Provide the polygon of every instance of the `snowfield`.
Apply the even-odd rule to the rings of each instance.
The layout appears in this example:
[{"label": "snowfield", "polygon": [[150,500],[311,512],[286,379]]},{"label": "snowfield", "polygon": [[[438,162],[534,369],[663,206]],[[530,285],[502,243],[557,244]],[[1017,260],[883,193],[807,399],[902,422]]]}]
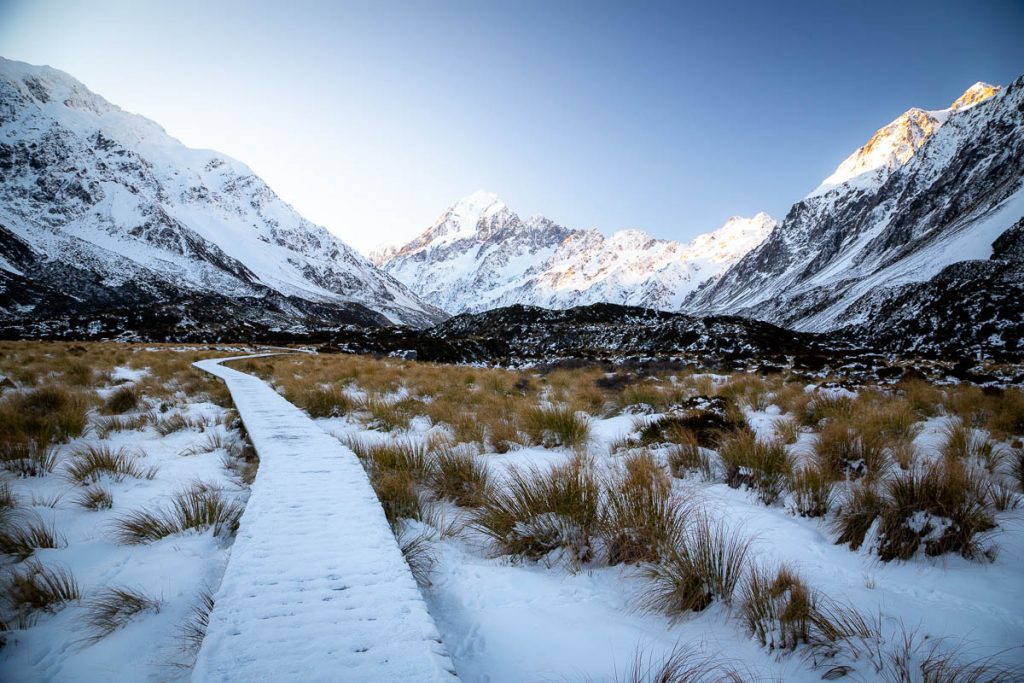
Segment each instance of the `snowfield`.
[{"label": "snowfield", "polygon": [[[678,443],[651,436],[689,395],[701,415],[724,402],[729,420],[741,421],[764,443],[787,432],[779,422],[800,411],[856,407],[866,389],[750,376],[668,372],[647,378],[588,370],[522,373],[336,355],[280,356],[200,361],[197,366],[225,380],[242,421],[223,407],[179,394],[165,412],[190,418],[189,426],[161,436],[154,423],[100,437],[98,429],[58,447],[58,466],[47,476],[18,478],[3,472],[21,507],[36,512],[68,541],[60,548],[36,549],[29,560],[5,559],[8,573],[32,561],[67,566],[81,587],[81,598],[37,612],[24,624],[9,624],[0,664],[2,680],[92,681],[177,680],[470,681],[475,682],[656,680],[659,664],[675,658],[699,681],[721,680],[729,672],[744,680],[819,681],[825,676],[870,682],[892,676],[904,655],[915,672],[937,651],[961,661],[998,667],[975,679],[942,674],[937,680],[1024,680],[1024,521],[1019,492],[1008,492],[973,560],[954,552],[883,562],[877,551],[881,526],[874,523],[857,551],[835,542],[836,507],[824,517],[800,517],[790,488],[766,506],[754,484],[730,486],[722,477],[726,446],[697,449],[709,473],[677,468]],[[793,648],[766,648],[748,629],[742,580],[730,602],[717,594],[697,611],[650,603],[652,560],[612,564],[608,535],[596,532],[581,546],[566,544],[535,554],[509,554],[481,526],[479,512],[527,472],[538,476],[574,465],[593,474],[605,506],[624,475],[645,458],[653,463],[670,499],[684,503],[688,518],[704,515],[747,543],[746,568],[790,568],[826,605],[850,605],[877,630],[824,647],[803,641]],[[909,451],[923,467],[947,449],[954,432],[998,473],[1008,472],[1021,435],[995,431],[994,404],[973,388],[906,386],[898,400],[916,406],[945,401],[906,431],[913,450],[891,454],[891,470]],[[131,511],[155,508],[196,478],[246,504],[233,545],[230,532],[177,533],[135,546],[116,542],[113,524]],[[111,510],[86,510],[72,502],[82,486],[62,475],[74,450],[99,443],[145,450],[139,464],[157,467],[153,478],[104,479],[115,501]],[[97,640],[88,625],[95,594],[123,584],[158,600]],[[487,500],[472,504],[438,493],[438,462],[445,457],[479,466],[488,478]],[[560,405],[573,405],[566,418],[587,424],[581,442],[559,447],[547,431],[535,439],[527,415],[551,416]],[[228,465],[242,424],[261,460],[250,492]],[[806,465],[836,412],[813,429],[794,421],[785,452]],[[204,591],[213,597],[208,626],[190,651],[181,632],[204,602]],[[990,411],[977,428],[952,430],[953,415],[972,410],[970,400]],[[148,372],[134,364],[112,368],[107,376],[121,383],[146,383]],[[416,498],[397,508],[395,483],[403,466],[422,477],[407,482]],[[853,471],[836,485],[837,503],[862,482]],[[910,521],[922,529],[947,523],[921,512]],[[496,436],[502,420],[519,421],[504,442]],[[571,537],[572,526],[553,513],[548,523]],[[107,406],[117,385],[97,389]],[[897,411],[903,403],[878,403]]]}]

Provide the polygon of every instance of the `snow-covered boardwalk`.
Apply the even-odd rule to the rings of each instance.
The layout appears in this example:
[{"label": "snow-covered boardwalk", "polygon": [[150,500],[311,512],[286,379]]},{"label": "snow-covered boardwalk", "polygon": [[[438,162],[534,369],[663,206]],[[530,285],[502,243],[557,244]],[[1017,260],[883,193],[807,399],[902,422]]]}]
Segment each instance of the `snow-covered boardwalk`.
[{"label": "snow-covered boardwalk", "polygon": [[244,513],[193,674],[195,681],[454,681],[453,669],[430,614],[388,525],[384,513],[355,454],[319,428],[312,420],[258,378],[220,366],[221,360],[199,361],[196,366],[225,380],[261,461]]}]

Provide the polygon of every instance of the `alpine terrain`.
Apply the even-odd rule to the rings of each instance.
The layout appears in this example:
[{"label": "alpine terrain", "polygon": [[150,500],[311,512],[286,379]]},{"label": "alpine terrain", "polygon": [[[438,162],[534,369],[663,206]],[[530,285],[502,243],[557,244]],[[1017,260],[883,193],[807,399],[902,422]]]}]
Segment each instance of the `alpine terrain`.
[{"label": "alpine terrain", "polygon": [[765,239],[777,223],[763,212],[751,218],[733,217],[718,230],[699,236],[687,244],[655,238],[639,230],[624,230],[607,237],[595,230],[567,229],[540,215],[523,219],[490,192],[477,192],[451,205],[424,233],[404,246],[384,249],[370,256],[373,261],[428,302],[453,314],[482,311],[519,304],[559,309],[596,303],[609,303],[677,311],[687,295],[705,281],[716,276]]},{"label": "alpine terrain", "polygon": [[1024,327],[1024,115],[1024,80],[1023,76],[1004,89],[978,82],[945,110],[909,110],[881,129],[817,188],[793,206],[779,228],[719,278],[707,282],[687,299],[683,308],[697,314],[739,314],[802,331],[846,331],[897,351],[1020,354]]},{"label": "alpine terrain", "polygon": [[64,72],[0,59],[0,314],[7,334],[119,333],[131,330],[152,338],[183,330],[241,337],[276,329],[301,333],[309,326],[402,324],[425,327],[447,317],[425,303],[326,230],[304,219],[245,165],[212,151],[188,149],[151,120],[120,110]]}]

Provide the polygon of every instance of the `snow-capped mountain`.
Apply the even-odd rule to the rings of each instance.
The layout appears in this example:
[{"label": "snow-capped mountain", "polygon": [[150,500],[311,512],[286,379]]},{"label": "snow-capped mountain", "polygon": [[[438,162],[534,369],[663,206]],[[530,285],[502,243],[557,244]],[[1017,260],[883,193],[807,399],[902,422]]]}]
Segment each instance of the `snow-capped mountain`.
[{"label": "snow-capped mountain", "polygon": [[426,232],[404,246],[377,251],[370,259],[428,302],[451,313],[476,312],[517,304],[559,309],[601,302],[670,310],[678,309],[683,299],[701,283],[718,274],[766,238],[776,222],[764,213],[748,218],[732,217],[725,225],[686,244],[654,238],[638,230],[624,230],[607,237],[596,231],[567,229],[540,215],[522,219],[492,193],[477,192],[450,206]]},{"label": "snow-capped mountain", "polygon": [[118,310],[126,317],[166,315],[168,324],[185,327],[200,320],[250,324],[273,328],[293,328],[306,322],[429,325],[445,317],[325,230],[302,218],[245,165],[212,151],[187,148],[150,120],[119,109],[62,71],[0,59],[0,318],[27,322]]},{"label": "snow-capped mountain", "polygon": [[[938,337],[958,337],[967,348],[1016,344],[1022,328],[1021,261],[1012,248],[993,249],[993,243],[1024,216],[1024,76],[1003,90],[980,82],[973,86],[948,109],[936,111],[910,110],[880,130],[809,195],[793,206],[782,223],[766,240],[723,274],[690,296],[683,308],[692,312],[740,314],[805,331],[822,331],[850,327],[871,336],[899,336],[904,347],[927,351]],[[959,321],[961,300],[971,291],[976,305],[974,321]]]}]

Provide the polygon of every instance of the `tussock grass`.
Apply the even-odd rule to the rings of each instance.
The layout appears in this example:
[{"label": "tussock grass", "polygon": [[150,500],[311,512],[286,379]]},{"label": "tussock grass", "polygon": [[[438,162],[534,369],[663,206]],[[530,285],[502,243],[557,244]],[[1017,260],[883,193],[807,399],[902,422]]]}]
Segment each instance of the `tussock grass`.
[{"label": "tussock grass", "polygon": [[175,413],[167,417],[159,419],[154,422],[154,427],[161,436],[167,436],[178,431],[189,429],[204,432],[207,426],[205,419],[201,418],[191,418],[179,413]]},{"label": "tussock grass", "polygon": [[568,407],[554,406],[552,407],[529,407],[524,410],[521,417],[523,430],[532,444],[550,447],[584,448],[590,437],[589,421]]},{"label": "tussock grass", "polygon": [[623,472],[607,484],[605,495],[605,504],[600,526],[606,549],[608,564],[636,564],[644,562],[658,562],[675,544],[682,532],[687,509],[671,493],[671,483],[665,473],[649,453],[643,452],[627,456]]},{"label": "tussock grass", "polygon": [[728,485],[734,488],[744,485],[755,491],[763,504],[772,505],[779,499],[793,473],[793,460],[782,443],[776,440],[768,441],[759,440],[753,432],[748,430],[739,430],[723,440],[719,450],[725,469],[725,480]]},{"label": "tussock grass", "polygon": [[97,483],[104,476],[119,483],[126,477],[141,479],[153,479],[158,471],[155,467],[145,468],[138,463],[139,456],[123,448],[115,450],[107,445],[87,445],[78,448],[73,452],[65,470],[67,475],[79,484]]},{"label": "tussock grass", "polygon": [[53,524],[48,524],[37,514],[33,512],[9,511],[0,519],[3,523],[0,527],[0,553],[11,556],[18,560],[23,560],[31,556],[36,549],[53,548],[60,548],[66,546],[66,542],[58,532]]},{"label": "tussock grass", "polygon": [[588,466],[578,459],[547,471],[514,469],[509,470],[507,486],[497,487],[494,492],[472,516],[470,524],[488,537],[502,553],[529,559],[539,559],[556,550],[562,549],[573,566],[590,561],[594,554],[593,539],[598,529],[600,513],[600,488]]},{"label": "tussock grass", "polygon": [[429,587],[431,583],[430,577],[436,562],[431,545],[434,537],[433,531],[428,529],[416,534],[402,533],[399,541],[400,549],[418,585],[422,587]]},{"label": "tussock grass", "polygon": [[662,612],[675,619],[688,612],[704,610],[717,600],[730,604],[746,566],[750,541],[728,528],[722,521],[714,521],[705,512],[692,517],[681,534],[661,562],[647,565],[643,573],[646,582],[641,599],[641,605],[649,610]]},{"label": "tussock grass", "polygon": [[718,395],[730,398],[737,403],[746,405],[755,410],[764,410],[771,404],[774,393],[772,383],[760,376],[751,374],[736,374],[724,384],[718,387]]},{"label": "tussock grass", "polygon": [[34,622],[34,614],[40,611],[54,612],[67,603],[81,599],[81,593],[76,581],[70,571],[64,567],[56,565],[46,566],[31,559],[8,573],[0,582],[2,601],[6,612],[14,616],[19,628],[28,628]]},{"label": "tussock grass", "polygon": [[349,414],[355,407],[355,402],[343,389],[335,386],[315,387],[297,390],[286,389],[286,397],[305,411],[312,417],[316,418],[331,417],[339,417]]},{"label": "tussock grass", "polygon": [[855,409],[855,403],[853,399],[845,395],[817,392],[812,395],[804,410],[800,420],[804,426],[815,427],[820,424],[822,420],[848,420],[853,416]]},{"label": "tussock grass", "polygon": [[694,408],[684,410],[660,417],[645,424],[640,431],[640,445],[648,445],[662,443],[676,443],[685,442],[691,434],[695,436],[699,445],[708,448],[715,448],[719,446],[724,437],[734,431],[748,428],[743,412],[732,400],[726,402],[721,410]]},{"label": "tussock grass", "polygon": [[195,483],[174,495],[169,506],[154,511],[138,510],[118,518],[114,524],[115,534],[119,542],[130,545],[154,542],[172,535],[191,531],[200,532],[212,530],[214,536],[233,535],[237,529],[238,523],[244,508],[238,502],[228,500],[220,490],[200,482]]},{"label": "tussock grass", "polygon": [[84,393],[56,385],[46,385],[24,392],[8,394],[0,402],[0,424],[3,428],[0,432],[0,466],[23,476],[41,476],[52,471],[55,457],[49,446],[81,435],[86,428],[89,403]]},{"label": "tussock grass", "polygon": [[254,448],[245,436],[243,431],[243,438],[233,440],[227,443],[226,451],[222,457],[222,464],[233,476],[239,483],[245,486],[251,486],[254,481],[258,471],[260,460]]},{"label": "tussock grass", "polygon": [[154,417],[149,413],[141,413],[136,415],[124,416],[113,416],[99,419],[95,424],[96,432],[97,436],[101,439],[105,439],[115,432],[131,431],[144,429]]},{"label": "tussock grass", "polygon": [[389,432],[395,430],[407,430],[413,417],[422,412],[423,405],[420,401],[408,397],[397,400],[389,400],[379,397],[371,397],[361,403],[361,408],[370,414],[370,419],[366,426],[380,431]]},{"label": "tussock grass", "polygon": [[114,415],[119,415],[134,410],[139,406],[141,399],[141,391],[136,385],[129,384],[116,388],[104,401],[102,407],[103,413]]},{"label": "tussock grass", "polygon": [[784,416],[776,419],[773,423],[773,429],[776,438],[784,444],[789,445],[796,443],[799,437],[801,426],[797,421],[788,416]]},{"label": "tussock grass", "polygon": [[179,455],[187,457],[209,453],[219,450],[223,450],[227,451],[233,447],[234,440],[227,437],[222,433],[218,431],[212,431],[202,440],[193,444],[182,451]]},{"label": "tussock grass", "polygon": [[417,482],[427,483],[433,474],[434,466],[428,446],[413,439],[391,440],[373,443],[356,438],[348,438],[342,442],[357,454],[356,455],[366,463],[369,469],[376,471],[385,470],[407,472]]},{"label": "tussock grass", "polygon": [[137,589],[125,587],[108,587],[86,603],[87,612],[86,623],[91,633],[85,640],[90,643],[97,642],[125,626],[138,616],[147,612],[158,613],[161,606],[161,601],[149,596]]},{"label": "tussock grass", "polygon": [[488,497],[493,485],[487,467],[475,457],[472,452],[461,448],[444,447],[436,450],[434,473],[430,486],[439,498],[447,498],[460,507],[479,507]]},{"label": "tussock grass", "polygon": [[690,472],[700,472],[706,480],[712,480],[714,473],[714,465],[708,454],[702,451],[696,436],[693,432],[685,428],[679,428],[673,436],[673,442],[668,451],[667,459],[671,474],[676,477],[683,478]]},{"label": "tussock grass", "polygon": [[13,490],[9,482],[4,481],[0,481],[0,516],[17,507],[19,503],[18,499]]},{"label": "tussock grass", "polygon": [[855,486],[834,523],[839,543],[848,543],[854,550],[863,543],[867,532],[877,519],[878,537],[876,551],[882,561],[907,560],[922,548],[926,555],[933,556],[956,552],[969,560],[994,557],[994,549],[988,545],[986,533],[996,526],[991,511],[990,490],[987,479],[958,461],[941,460],[900,471],[880,485],[880,490],[873,486]]},{"label": "tussock grass", "polygon": [[803,517],[826,517],[832,508],[835,498],[835,480],[833,474],[816,465],[811,465],[795,470],[790,480],[789,487],[792,493],[792,504],[794,512]]},{"label": "tussock grass", "polygon": [[44,476],[54,471],[58,461],[57,450],[50,446],[42,446],[37,442],[29,440],[11,441],[0,444],[0,465],[4,469],[12,472],[22,477],[31,477]]},{"label": "tussock grass", "polygon": [[99,510],[110,509],[113,504],[113,498],[109,489],[97,484],[90,486],[80,493],[75,502],[79,506],[89,510]]},{"label": "tussock grass", "polygon": [[638,650],[634,655],[629,669],[621,676],[617,676],[615,680],[624,683],[751,683],[762,679],[748,670],[739,668],[728,661],[723,661],[720,655],[703,655],[698,648],[676,646],[669,654],[660,659],[648,656],[643,650]]},{"label": "tussock grass", "polygon": [[927,381],[920,379],[907,379],[900,381],[896,388],[905,398],[916,413],[924,417],[931,417],[937,415],[944,399],[943,392]]},{"label": "tussock grass", "polygon": [[192,666],[204,640],[209,624],[210,616],[216,603],[210,590],[203,590],[200,594],[197,602],[192,605],[189,617],[185,621],[179,628],[179,635],[182,645],[181,649],[190,658],[185,666]]},{"label": "tussock grass", "polygon": [[857,478],[863,476],[874,478],[881,476],[887,471],[889,463],[889,454],[882,433],[862,430],[845,421],[829,421],[817,436],[814,445],[814,452],[816,461],[821,470],[836,478]]},{"label": "tussock grass", "polygon": [[793,649],[810,641],[811,631],[817,610],[817,597],[794,570],[784,565],[772,570],[755,567],[748,573],[741,590],[743,619],[748,632],[755,636],[762,645],[771,649]]},{"label": "tussock grass", "polygon": [[999,455],[995,446],[989,439],[971,427],[966,425],[959,419],[952,419],[946,423],[943,429],[944,441],[941,448],[941,454],[948,459],[967,461],[973,460],[982,462],[992,469],[998,462]]}]

